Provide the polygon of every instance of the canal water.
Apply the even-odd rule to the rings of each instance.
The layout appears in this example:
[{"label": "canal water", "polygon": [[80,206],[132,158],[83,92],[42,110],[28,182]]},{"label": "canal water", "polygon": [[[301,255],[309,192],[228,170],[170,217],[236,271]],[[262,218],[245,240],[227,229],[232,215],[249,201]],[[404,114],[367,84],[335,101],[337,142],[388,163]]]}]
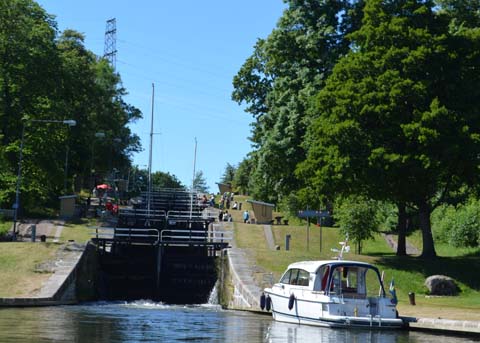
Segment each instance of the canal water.
[{"label": "canal water", "polygon": [[0,343],[19,342],[30,342],[34,343],[49,342],[219,342],[291,342],[377,342],[381,343],[400,342],[434,342],[438,343],[473,342],[474,338],[456,337],[404,331],[379,331],[332,329],[287,324],[272,321],[270,316],[256,314],[245,312],[222,310],[218,305],[178,306],[165,305],[147,301],[105,303],[100,302],[82,305],[35,308],[0,309]]}]

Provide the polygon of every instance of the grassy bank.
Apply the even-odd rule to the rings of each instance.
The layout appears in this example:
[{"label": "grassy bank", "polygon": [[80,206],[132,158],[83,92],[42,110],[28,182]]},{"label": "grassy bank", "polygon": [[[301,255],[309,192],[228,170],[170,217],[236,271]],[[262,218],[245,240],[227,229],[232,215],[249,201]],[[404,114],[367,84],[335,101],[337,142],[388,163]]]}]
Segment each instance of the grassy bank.
[{"label": "grassy bank", "polygon": [[[381,235],[377,235],[374,240],[364,242],[361,256],[352,252],[345,255],[345,259],[357,260],[375,264],[380,270],[385,272],[385,281],[387,289],[392,276],[395,280],[396,288],[399,299],[399,309],[401,314],[405,315],[450,318],[457,319],[480,320],[480,273],[480,261],[478,253],[466,253],[460,249],[456,255],[450,248],[448,255],[442,256],[435,260],[425,260],[413,257],[397,257],[384,240]],[[265,242],[262,225],[250,225],[237,222],[235,232],[236,242],[239,247],[249,249],[256,260],[257,264],[267,272],[273,272],[274,280],[278,280],[281,274],[290,263],[303,260],[331,259],[335,254],[330,249],[339,247],[338,242],[344,239],[336,228],[322,228],[322,251],[320,251],[320,229],[314,225],[310,227],[308,250],[307,249],[307,231],[306,226],[272,226],[276,245],[280,245],[280,251],[269,250]],[[453,297],[428,297],[424,283],[426,277],[436,274],[448,275],[457,281],[461,289],[460,295]],[[409,305],[408,292],[415,292],[417,306]],[[290,251],[285,251],[285,234],[291,234]],[[418,243],[413,239],[411,243]]]},{"label": "grassy bank", "polygon": [[61,234],[60,239],[61,242],[66,242],[72,240],[79,243],[84,243],[91,239],[91,234],[94,230],[94,227],[98,225],[97,220],[92,218],[90,219],[80,219],[70,222],[65,223],[64,227]]},{"label": "grassy bank", "polygon": [[0,297],[20,297],[30,295],[41,288],[42,283],[48,279],[51,273],[45,272],[41,265],[54,258],[56,253],[62,244],[48,243],[17,243],[1,243],[0,248]]},{"label": "grassy bank", "polygon": [[93,230],[87,226],[97,224],[93,221],[81,220],[76,221],[65,223],[59,239],[59,243],[40,243],[20,242],[10,243],[4,242],[0,243],[0,297],[20,297],[31,296],[42,287],[42,284],[53,274],[45,266],[50,261],[55,261],[57,253],[66,241],[73,240],[80,243],[84,243],[90,239],[90,232]]}]

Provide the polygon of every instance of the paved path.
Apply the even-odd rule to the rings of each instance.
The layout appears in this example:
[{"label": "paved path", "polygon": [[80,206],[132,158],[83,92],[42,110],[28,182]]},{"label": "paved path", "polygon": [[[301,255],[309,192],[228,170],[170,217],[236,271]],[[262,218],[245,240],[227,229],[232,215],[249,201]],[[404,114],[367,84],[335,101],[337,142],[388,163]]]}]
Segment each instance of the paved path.
[{"label": "paved path", "polygon": [[[382,235],[386,241],[388,245],[392,248],[392,250],[396,252],[397,250],[397,236],[395,235],[382,233]],[[406,251],[407,255],[420,255],[420,251],[415,247],[412,245],[407,241],[406,244]]]},{"label": "paved path", "polygon": [[[230,243],[231,247],[227,251],[227,257],[229,261],[231,276],[234,288],[233,298],[229,306],[231,308],[237,308],[255,310],[259,309],[259,300],[262,290],[255,280],[255,274],[259,272],[258,268],[255,264],[254,258],[248,249],[242,249],[237,247],[234,239]],[[229,222],[223,222],[219,223],[215,223],[214,226],[221,226],[223,230],[229,231],[229,230],[233,231],[233,223]]]},{"label": "paved path", "polygon": [[58,242],[65,224],[65,220],[43,220],[31,219],[23,222],[17,226],[21,240],[30,241],[32,232],[31,227],[34,223],[36,226],[36,241],[40,241],[40,236],[45,235],[48,241]]},{"label": "paved path", "polygon": [[271,225],[264,225],[263,228],[264,228],[264,232],[267,244],[270,250],[276,250],[275,247],[275,243]]}]

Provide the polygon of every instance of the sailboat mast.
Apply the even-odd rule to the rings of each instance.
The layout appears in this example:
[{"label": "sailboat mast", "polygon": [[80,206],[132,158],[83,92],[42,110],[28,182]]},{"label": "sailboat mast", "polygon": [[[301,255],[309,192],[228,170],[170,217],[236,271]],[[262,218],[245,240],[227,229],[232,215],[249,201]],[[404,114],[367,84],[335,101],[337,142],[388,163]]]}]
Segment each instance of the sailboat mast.
[{"label": "sailboat mast", "polygon": [[152,170],[152,158],[153,138],[153,134],[154,112],[154,98],[155,90],[154,83],[152,83],[152,93],[151,114],[151,120],[150,141],[149,154],[148,175],[148,192],[147,209],[147,213],[149,217],[150,215],[151,204],[152,182],[152,176],[151,178]]},{"label": "sailboat mast", "polygon": [[194,188],[195,184],[196,163],[197,145],[197,139],[195,136],[194,160],[193,163],[193,174],[191,190],[191,194],[190,213],[190,219],[192,218],[193,206],[193,198],[195,190]]}]

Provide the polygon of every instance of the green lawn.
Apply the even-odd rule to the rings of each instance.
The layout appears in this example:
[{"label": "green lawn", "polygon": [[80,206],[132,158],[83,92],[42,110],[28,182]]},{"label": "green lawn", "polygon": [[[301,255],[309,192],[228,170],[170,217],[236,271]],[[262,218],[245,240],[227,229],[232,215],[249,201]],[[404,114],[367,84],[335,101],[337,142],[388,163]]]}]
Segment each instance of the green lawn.
[{"label": "green lawn", "polygon": [[74,221],[65,223],[64,229],[63,229],[61,234],[60,241],[65,242],[71,240],[73,240],[79,243],[84,243],[91,239],[91,232],[94,231],[93,227],[97,225],[96,219],[81,219]]},{"label": "green lawn", "polygon": [[22,243],[16,242],[14,243],[0,243],[0,297],[17,297],[26,296],[40,289],[42,283],[51,275],[50,273],[38,272],[36,268],[38,265],[54,258],[56,252],[63,245],[54,243]]},{"label": "green lawn", "polygon": [[[453,248],[446,250],[450,253],[435,260],[425,260],[414,257],[397,257],[379,233],[373,240],[363,242],[362,255],[355,254],[353,245],[352,251],[344,256],[345,259],[362,261],[372,263],[385,273],[385,285],[387,289],[391,279],[394,278],[400,307],[404,314],[413,315],[423,313],[427,316],[470,319],[480,320],[480,260],[477,254],[465,253],[465,249],[458,249],[456,255]],[[337,228],[322,228],[322,249],[320,253],[320,229],[315,226],[310,226],[309,247],[307,251],[307,233],[306,226],[272,226],[276,243],[282,247],[280,251],[269,250],[265,242],[263,229],[262,225],[250,225],[236,222],[235,227],[236,233],[235,238],[239,247],[250,249],[258,265],[274,275],[274,279],[278,280],[282,273],[290,263],[303,260],[330,259],[336,255],[330,248],[339,248],[338,242],[343,240]],[[423,285],[425,278],[436,273],[450,276],[458,282],[461,289],[460,295],[453,297],[428,297],[426,289]],[[416,293],[417,306],[410,306],[408,300],[408,292]],[[285,234],[291,234],[290,251],[285,251]],[[440,244],[437,250],[440,254],[445,248]]]}]

